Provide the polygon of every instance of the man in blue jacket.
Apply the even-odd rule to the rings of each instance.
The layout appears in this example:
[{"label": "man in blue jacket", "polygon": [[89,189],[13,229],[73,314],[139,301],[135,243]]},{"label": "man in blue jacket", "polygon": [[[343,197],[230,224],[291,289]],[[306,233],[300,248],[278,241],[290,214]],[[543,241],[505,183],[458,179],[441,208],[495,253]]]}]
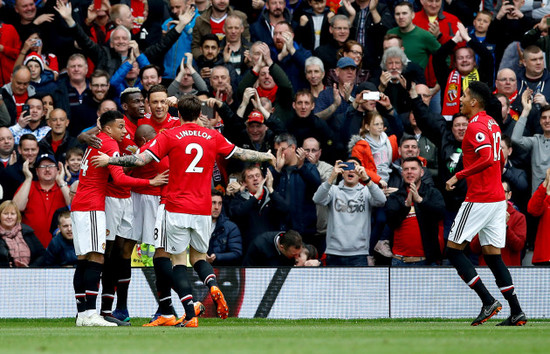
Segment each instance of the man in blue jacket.
[{"label": "man in blue jacket", "polygon": [[214,266],[237,265],[241,265],[242,249],[242,240],[239,228],[222,213],[223,195],[219,190],[212,189],[212,234],[209,243],[209,247],[206,260]]}]

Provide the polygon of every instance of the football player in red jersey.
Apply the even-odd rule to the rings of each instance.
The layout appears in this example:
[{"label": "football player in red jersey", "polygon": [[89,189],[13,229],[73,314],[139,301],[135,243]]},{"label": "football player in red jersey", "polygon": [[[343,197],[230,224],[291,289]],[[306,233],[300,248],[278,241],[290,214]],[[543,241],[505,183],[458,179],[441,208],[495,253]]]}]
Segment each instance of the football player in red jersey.
[{"label": "football player in red jersey", "polygon": [[[146,124],[152,126],[158,134],[165,129],[169,129],[180,125],[179,118],[171,116],[168,112],[169,104],[167,90],[163,85],[153,85],[147,93],[147,103],[150,107],[151,113],[146,113],[144,117],[138,121],[138,126]],[[172,100],[176,101],[176,97],[171,97]]]},{"label": "football player in red jersey", "polygon": [[481,82],[471,82],[460,100],[461,112],[470,119],[462,144],[464,169],[457,173],[446,182],[446,189],[451,191],[459,180],[466,178],[468,188],[465,200],[460,208],[450,231],[447,244],[447,256],[461,277],[478,295],[483,303],[480,315],[471,323],[475,326],[482,324],[501,310],[502,306],[487,290],[469,259],[462,253],[465,246],[478,234],[485,260],[495,277],[496,283],[511,308],[511,315],[498,325],[511,326],[525,325],[527,319],[521,308],[515,292],[510,272],[502,260],[500,249],[505,246],[506,230],[506,202],[501,180],[502,171],[504,160],[500,143],[501,131],[497,123],[485,110],[491,99],[491,93],[487,85]]},{"label": "football player in red jersey", "polygon": [[119,148],[117,143],[126,135],[124,117],[119,111],[108,111],[100,117],[101,132],[97,136],[101,141],[101,149],[88,147],[82,161],[79,179],[79,185],[71,207],[71,217],[73,225],[73,236],[75,249],[78,259],[73,282],[78,312],[76,326],[116,326],[116,323],[108,322],[95,311],[99,284],[103,266],[106,243],[105,199],[107,186],[107,182],[110,177],[119,185],[135,186],[160,185],[167,183],[167,175],[159,175],[151,180],[131,178],[125,175],[120,167],[101,168],[92,165],[90,159],[99,154],[104,154],[108,156],[119,156]]},{"label": "football player in red jersey", "polygon": [[[107,188],[105,207],[107,235],[107,247],[102,282],[101,313],[107,320],[111,320],[121,325],[119,321],[130,322],[127,306],[128,289],[131,279],[131,255],[136,242],[132,239],[133,227],[133,211],[130,186],[118,186],[109,181]],[[134,141],[134,137],[139,121],[144,118],[145,108],[145,100],[141,90],[132,87],[124,90],[120,96],[124,119],[126,133],[118,143],[120,154],[125,155],[133,154],[139,149]],[[115,289],[117,294],[116,308],[113,313],[112,309]]]},{"label": "football player in red jersey", "polygon": [[192,289],[187,275],[185,251],[189,245],[189,258],[198,275],[210,289],[211,295],[217,306],[218,315],[224,319],[228,316],[228,307],[218,287],[212,266],[205,260],[211,233],[211,180],[216,156],[221,155],[227,158],[234,157],[244,161],[257,162],[269,161],[274,164],[275,158],[271,152],[264,153],[240,148],[231,143],[215,130],[202,127],[198,124],[201,107],[201,101],[194,96],[183,96],[178,103],[178,109],[182,126],[164,131],[155,138],[147,150],[137,155],[114,157],[104,155],[96,157],[93,163],[99,166],[115,165],[124,166],[142,166],[154,160],[158,162],[165,156],[170,156],[170,173],[169,182],[166,188],[166,200],[165,217],[167,240],[166,251],[172,255],[174,287],[186,311],[185,319],[179,325],[183,327],[194,327],[198,326],[193,304]]}]

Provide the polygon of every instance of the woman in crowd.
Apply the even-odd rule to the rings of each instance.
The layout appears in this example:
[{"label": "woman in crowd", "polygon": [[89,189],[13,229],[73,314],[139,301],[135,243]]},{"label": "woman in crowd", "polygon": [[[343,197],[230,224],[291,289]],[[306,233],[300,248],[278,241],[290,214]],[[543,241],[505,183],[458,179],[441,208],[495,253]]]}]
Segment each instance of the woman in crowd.
[{"label": "woman in crowd", "polygon": [[0,203],[0,267],[28,267],[37,266],[40,264],[42,256],[46,251],[30,227],[21,223],[21,214],[14,202],[10,200]]}]

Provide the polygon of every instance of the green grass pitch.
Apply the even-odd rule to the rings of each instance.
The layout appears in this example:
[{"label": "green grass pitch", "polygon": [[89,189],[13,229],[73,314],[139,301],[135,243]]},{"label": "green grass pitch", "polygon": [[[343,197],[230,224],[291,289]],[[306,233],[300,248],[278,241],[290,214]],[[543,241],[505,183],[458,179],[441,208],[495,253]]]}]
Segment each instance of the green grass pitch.
[{"label": "green grass pitch", "polygon": [[198,328],[142,328],[147,319],[132,319],[133,327],[101,328],[75,328],[73,319],[34,320],[20,319],[0,319],[0,353],[176,353],[333,353],[337,354],[356,353],[548,353],[550,346],[550,321],[530,321],[525,327],[494,327],[500,320],[491,320],[479,327],[471,327],[467,320],[390,320],[386,319],[370,320],[301,320],[231,319],[224,320],[210,319],[200,319]]}]

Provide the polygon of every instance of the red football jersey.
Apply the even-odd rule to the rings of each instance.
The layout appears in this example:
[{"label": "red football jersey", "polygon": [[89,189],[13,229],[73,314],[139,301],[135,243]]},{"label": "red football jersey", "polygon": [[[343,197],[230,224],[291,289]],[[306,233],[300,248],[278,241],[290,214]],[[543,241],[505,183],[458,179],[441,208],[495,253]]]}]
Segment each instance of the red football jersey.
[{"label": "red football jersey", "polygon": [[[124,136],[122,141],[118,143],[121,156],[134,154],[138,151],[138,147],[134,140],[135,132],[137,128],[136,124],[132,122],[124,115],[125,127],[126,131],[127,129],[127,134]],[[131,188],[127,186],[121,186],[115,184],[110,180],[107,187],[107,196],[121,199],[130,198],[131,194],[130,192]]]},{"label": "red football jersey", "polygon": [[[156,175],[161,173],[168,169],[168,163],[163,163],[162,160],[160,164],[155,161],[141,167],[137,167],[133,169],[130,173],[132,177],[147,179],[153,179]],[[156,186],[148,185],[150,186],[139,187],[135,187],[131,190],[136,193],[149,195],[160,196],[161,194],[161,186]],[[148,148],[152,141],[150,141],[140,148],[137,153],[143,152]],[[163,160],[169,160],[166,156]]]},{"label": "red football jersey", "polygon": [[143,119],[138,120],[138,126],[146,124],[151,125],[155,130],[158,134],[164,130],[173,128],[181,125],[178,117],[173,117],[168,113],[162,122],[159,122],[153,118],[151,114],[147,112]]},{"label": "red football jersey", "polygon": [[96,136],[102,140],[100,150],[90,147],[86,151],[82,160],[79,178],[79,184],[71,206],[72,211],[105,211],[105,200],[107,185],[110,175],[119,185],[123,184],[127,186],[145,186],[149,184],[149,180],[138,179],[126,176],[120,166],[96,167],[92,165],[91,158],[98,155],[100,151],[112,157],[120,155],[117,142],[106,134],[101,132]]},{"label": "red football jersey", "polygon": [[[464,170],[456,174],[458,178],[460,174],[466,175],[467,185],[467,193],[465,201],[469,202],[486,203],[496,202],[505,200],[504,192],[501,180],[503,159],[501,145],[501,131],[496,121],[483,111],[470,119],[462,144]],[[491,156],[491,164],[479,172],[468,176],[466,171],[479,159],[478,152],[482,149],[489,149]]]},{"label": "red football jersey", "polygon": [[233,154],[235,146],[215,130],[201,127],[194,123],[186,123],[179,127],[164,131],[158,135],[146,151],[158,162],[165,156],[169,156],[170,164],[169,182],[166,189],[166,210],[172,212],[200,215],[211,215],[211,182],[214,165],[218,154],[228,158]]}]

